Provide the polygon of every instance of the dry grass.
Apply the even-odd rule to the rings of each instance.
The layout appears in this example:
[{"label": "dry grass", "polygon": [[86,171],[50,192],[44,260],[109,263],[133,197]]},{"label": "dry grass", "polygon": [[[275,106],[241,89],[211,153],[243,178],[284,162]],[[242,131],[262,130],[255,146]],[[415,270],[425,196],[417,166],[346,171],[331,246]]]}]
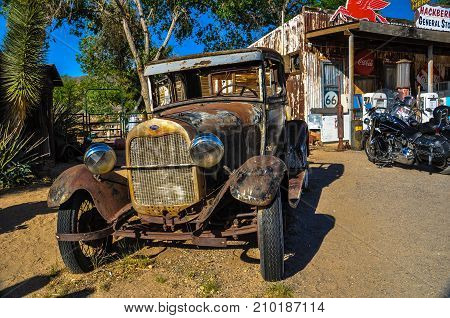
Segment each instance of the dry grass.
[{"label": "dry grass", "polygon": [[155,281],[158,283],[163,284],[167,282],[167,278],[166,278],[163,276],[159,274],[155,276]]},{"label": "dry grass", "polygon": [[220,284],[216,277],[214,276],[208,276],[202,278],[200,284],[198,288],[198,296],[203,297],[212,297],[218,294],[218,293],[220,289]]},{"label": "dry grass", "polygon": [[282,283],[276,283],[268,286],[265,292],[264,297],[271,298],[290,298],[294,297],[292,288]]},{"label": "dry grass", "polygon": [[98,291],[108,292],[116,281],[141,275],[143,270],[150,270],[154,264],[154,260],[142,255],[129,255],[124,258],[97,268],[92,272],[81,275],[74,275],[65,270],[63,275],[58,275],[60,272],[56,265],[51,267],[48,275],[54,278],[41,294],[35,294],[39,297],[65,297],[69,295],[74,295],[78,292],[84,290]]}]

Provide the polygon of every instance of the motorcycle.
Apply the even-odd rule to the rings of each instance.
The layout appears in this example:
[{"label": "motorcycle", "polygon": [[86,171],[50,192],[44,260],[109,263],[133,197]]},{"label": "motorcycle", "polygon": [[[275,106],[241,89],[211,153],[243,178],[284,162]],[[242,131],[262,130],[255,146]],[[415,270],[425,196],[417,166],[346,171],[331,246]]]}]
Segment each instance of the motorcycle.
[{"label": "motorcycle", "polygon": [[436,108],[434,112],[434,119],[430,123],[422,124],[418,122],[412,112],[408,113],[409,107],[403,102],[397,99],[392,99],[390,105],[382,111],[379,107],[373,107],[368,111],[367,116],[364,121],[368,128],[364,133],[364,138],[363,142],[365,153],[370,161],[380,166],[390,166],[396,163],[412,166],[418,164],[426,164],[433,167],[442,174],[450,175],[450,143],[447,135],[450,130],[448,118],[448,108],[444,106]]}]

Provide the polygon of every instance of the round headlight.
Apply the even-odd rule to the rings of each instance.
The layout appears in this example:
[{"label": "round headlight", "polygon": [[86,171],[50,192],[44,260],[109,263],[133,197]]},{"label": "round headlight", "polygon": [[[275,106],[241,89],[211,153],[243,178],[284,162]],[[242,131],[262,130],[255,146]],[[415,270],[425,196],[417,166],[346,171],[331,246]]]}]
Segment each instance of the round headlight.
[{"label": "round headlight", "polygon": [[369,118],[365,118],[364,120],[364,124],[369,125],[370,123],[370,119]]},{"label": "round headlight", "polygon": [[212,167],[220,162],[223,156],[224,152],[224,145],[218,137],[211,133],[206,133],[197,135],[192,142],[190,148],[190,153],[191,157],[195,164],[201,167],[208,168]]},{"label": "round headlight", "polygon": [[113,170],[116,163],[116,155],[113,149],[109,146],[103,143],[97,143],[90,146],[87,150],[84,156],[84,162],[88,169],[95,175],[99,175],[107,173]]}]

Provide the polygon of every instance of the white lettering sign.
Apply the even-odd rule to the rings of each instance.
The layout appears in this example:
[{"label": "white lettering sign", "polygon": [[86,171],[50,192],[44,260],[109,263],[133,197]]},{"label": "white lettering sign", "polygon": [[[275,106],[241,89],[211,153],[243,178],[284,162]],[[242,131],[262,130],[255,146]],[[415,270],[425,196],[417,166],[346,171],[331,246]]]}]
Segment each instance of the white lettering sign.
[{"label": "white lettering sign", "polygon": [[427,29],[431,30],[444,31],[450,32],[450,8],[446,8],[437,6],[424,5],[417,9],[415,16],[415,24],[417,28]]}]

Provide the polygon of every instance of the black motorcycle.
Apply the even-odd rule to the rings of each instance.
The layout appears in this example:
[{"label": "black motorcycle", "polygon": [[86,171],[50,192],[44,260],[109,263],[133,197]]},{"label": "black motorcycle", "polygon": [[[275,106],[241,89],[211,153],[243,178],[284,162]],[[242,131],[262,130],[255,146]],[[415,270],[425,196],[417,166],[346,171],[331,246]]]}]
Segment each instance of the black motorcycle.
[{"label": "black motorcycle", "polygon": [[448,123],[448,108],[444,106],[435,109],[433,121],[425,124],[420,124],[413,119],[404,121],[389,111],[398,107],[393,107],[383,112],[378,111],[380,108],[375,107],[369,110],[368,117],[363,121],[369,127],[364,133],[364,139],[363,143],[366,154],[369,160],[374,163],[381,166],[388,166],[397,163],[407,165],[422,164],[426,164],[433,167],[441,173],[446,175],[450,174],[449,160],[450,154],[450,142],[446,137],[449,126]]}]

